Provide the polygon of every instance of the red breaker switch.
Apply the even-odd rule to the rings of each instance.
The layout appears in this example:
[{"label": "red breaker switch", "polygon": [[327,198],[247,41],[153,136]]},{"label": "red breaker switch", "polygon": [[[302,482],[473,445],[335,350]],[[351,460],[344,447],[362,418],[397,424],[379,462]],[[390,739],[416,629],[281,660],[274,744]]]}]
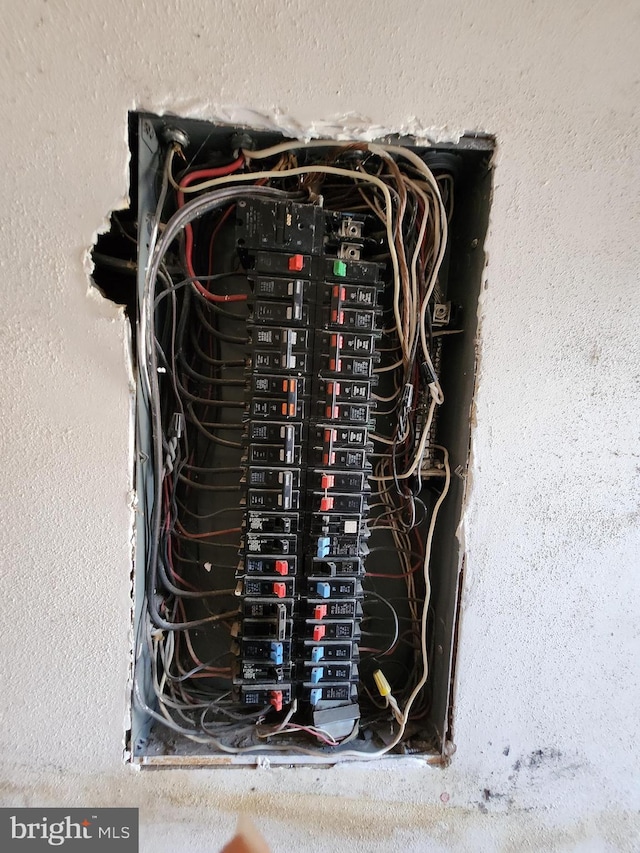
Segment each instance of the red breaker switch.
[{"label": "red breaker switch", "polygon": [[274,690],[269,692],[269,704],[273,706],[276,711],[281,711],[283,706],[283,696],[282,691]]},{"label": "red breaker switch", "polygon": [[337,430],[333,429],[325,429],[323,437],[323,465],[333,465],[335,461],[335,453],[333,452],[332,445],[333,441],[337,439]]},{"label": "red breaker switch", "polygon": [[332,290],[331,311],[331,322],[340,325],[344,325],[344,313],[342,309],[342,303],[346,296],[346,288],[339,285],[335,285]]},{"label": "red breaker switch", "polygon": [[332,475],[323,474],[321,480],[321,488],[325,490],[329,489],[333,487],[335,482],[335,477]]},{"label": "red breaker switch", "polygon": [[300,254],[296,254],[288,258],[288,269],[291,271],[299,271],[303,270],[304,266],[304,256]]},{"label": "red breaker switch", "polygon": [[326,630],[326,625],[318,625],[313,627],[313,638],[314,642],[318,642],[325,636]]},{"label": "red breaker switch", "polygon": [[320,503],[320,511],[325,512],[333,509],[334,505],[334,499],[331,495],[331,497],[325,497],[321,498]]},{"label": "red breaker switch", "polygon": [[288,569],[289,569],[287,560],[281,560],[277,559],[279,560],[275,560],[275,572],[282,576],[288,575]]},{"label": "red breaker switch", "polygon": [[273,582],[273,591],[276,596],[280,598],[286,597],[286,584],[281,582]]},{"label": "red breaker switch", "polygon": [[316,605],[314,609],[314,619],[319,620],[323,619],[327,614],[327,605],[326,604],[322,605]]}]

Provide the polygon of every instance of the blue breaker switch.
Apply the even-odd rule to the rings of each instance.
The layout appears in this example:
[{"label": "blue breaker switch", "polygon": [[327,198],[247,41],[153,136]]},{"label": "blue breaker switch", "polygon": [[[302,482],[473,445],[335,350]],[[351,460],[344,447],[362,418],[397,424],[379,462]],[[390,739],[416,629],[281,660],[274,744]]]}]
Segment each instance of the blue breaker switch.
[{"label": "blue breaker switch", "polygon": [[283,644],[279,642],[272,642],[271,645],[270,657],[273,662],[278,665],[283,664]]},{"label": "blue breaker switch", "polygon": [[313,688],[310,692],[310,704],[313,706],[317,704],[321,700],[322,696],[322,688]]},{"label": "blue breaker switch", "polygon": [[316,585],[317,594],[323,598],[329,598],[331,594],[331,587],[329,583],[325,582],[318,582]]},{"label": "blue breaker switch", "polygon": [[321,681],[324,671],[322,667],[313,667],[311,670],[311,675],[310,679],[312,683],[316,684]]},{"label": "blue breaker switch", "polygon": [[324,656],[324,647],[320,646],[316,646],[311,649],[311,659],[314,663],[320,661]]},{"label": "blue breaker switch", "polygon": [[325,557],[329,553],[330,547],[330,537],[319,537],[317,547],[317,556],[321,558]]}]

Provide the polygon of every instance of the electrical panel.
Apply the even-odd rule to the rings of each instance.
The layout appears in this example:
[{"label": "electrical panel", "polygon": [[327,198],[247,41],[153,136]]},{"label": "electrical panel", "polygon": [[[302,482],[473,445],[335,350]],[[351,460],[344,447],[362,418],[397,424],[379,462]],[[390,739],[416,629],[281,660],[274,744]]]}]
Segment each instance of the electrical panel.
[{"label": "electrical panel", "polygon": [[[170,755],[194,756],[194,763],[253,763],[261,757],[288,763],[380,758],[396,753],[444,754],[450,734],[450,687],[460,558],[454,536],[461,508],[469,422],[459,417],[471,400],[471,385],[451,383],[473,356],[472,300],[450,280],[469,265],[466,253],[451,251],[455,194],[467,185],[487,189],[489,142],[481,140],[467,151],[422,149],[391,143],[300,142],[257,131],[140,115],[132,129],[138,148],[138,217],[131,225],[137,245],[136,341],[139,384],[136,427],[138,516],[135,609],[137,643],[133,689],[132,758],[144,764],[171,763]],[[456,212],[464,227],[464,206],[456,196]]]}]

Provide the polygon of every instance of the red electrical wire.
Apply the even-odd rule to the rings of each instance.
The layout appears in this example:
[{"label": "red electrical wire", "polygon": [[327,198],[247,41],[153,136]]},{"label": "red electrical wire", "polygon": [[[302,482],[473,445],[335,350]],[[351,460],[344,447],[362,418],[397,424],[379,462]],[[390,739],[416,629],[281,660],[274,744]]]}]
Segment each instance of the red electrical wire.
[{"label": "red electrical wire", "polygon": [[[245,294],[221,295],[212,293],[203,286],[196,278],[192,260],[193,248],[193,230],[190,223],[185,226],[185,256],[188,275],[193,278],[196,289],[208,300],[212,302],[227,302],[246,301],[247,297]],[[241,156],[228,165],[214,168],[193,171],[184,177],[179,187],[185,188],[197,180],[215,178],[230,174],[238,170],[244,163],[244,158]],[[184,205],[184,192],[177,191],[177,203],[179,208]]]},{"label": "red electrical wire", "polygon": [[414,574],[420,568],[420,564],[415,564],[411,570],[407,572],[397,573],[376,573],[367,571],[367,577],[378,578],[394,579],[398,579],[407,578]]},{"label": "red electrical wire", "polygon": [[176,572],[173,563],[173,541],[170,532],[170,512],[169,481],[173,480],[169,474],[164,482],[164,501],[166,518],[164,527],[167,534],[167,563],[173,579],[174,583],[177,581],[183,584],[187,588],[196,592],[196,587],[189,583]]},{"label": "red electrical wire", "polygon": [[191,533],[185,529],[179,521],[176,521],[176,527],[185,538],[192,539],[197,539],[220,536],[232,533],[239,533],[242,529],[239,527],[203,533]]},{"label": "red electrical wire", "polygon": [[218,223],[214,229],[211,236],[209,249],[208,270],[209,275],[211,275],[213,271],[213,249],[216,238],[222,226],[235,209],[235,204],[227,209],[221,217]]}]

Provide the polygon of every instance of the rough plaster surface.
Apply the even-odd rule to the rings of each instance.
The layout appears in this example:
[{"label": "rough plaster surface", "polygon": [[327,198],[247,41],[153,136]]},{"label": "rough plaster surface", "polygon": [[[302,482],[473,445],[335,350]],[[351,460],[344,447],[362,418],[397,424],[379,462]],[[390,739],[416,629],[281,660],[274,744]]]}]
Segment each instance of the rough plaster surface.
[{"label": "rough plaster surface", "polygon": [[[5,1],[0,58],[0,92],[4,105],[2,214],[0,218],[3,494],[1,531],[4,614],[0,743],[2,800],[7,805],[140,805],[143,851],[216,850],[231,833],[238,811],[250,811],[275,849],[451,851],[630,851],[640,849],[638,620],[639,578],[639,250],[640,13],[635,2],[465,2],[461,0],[224,2],[217,0],[82,3],[58,0]],[[434,137],[454,137],[464,129],[494,132],[499,144],[481,316],[481,362],[473,443],[472,492],[464,529],[468,549],[459,656],[456,726],[457,753],[446,771],[412,762],[321,770],[135,771],[121,763],[129,637],[129,404],[122,317],[112,305],[88,295],[84,255],[109,212],[127,198],[126,113],[131,108],[270,123],[308,134],[404,129]]]}]

